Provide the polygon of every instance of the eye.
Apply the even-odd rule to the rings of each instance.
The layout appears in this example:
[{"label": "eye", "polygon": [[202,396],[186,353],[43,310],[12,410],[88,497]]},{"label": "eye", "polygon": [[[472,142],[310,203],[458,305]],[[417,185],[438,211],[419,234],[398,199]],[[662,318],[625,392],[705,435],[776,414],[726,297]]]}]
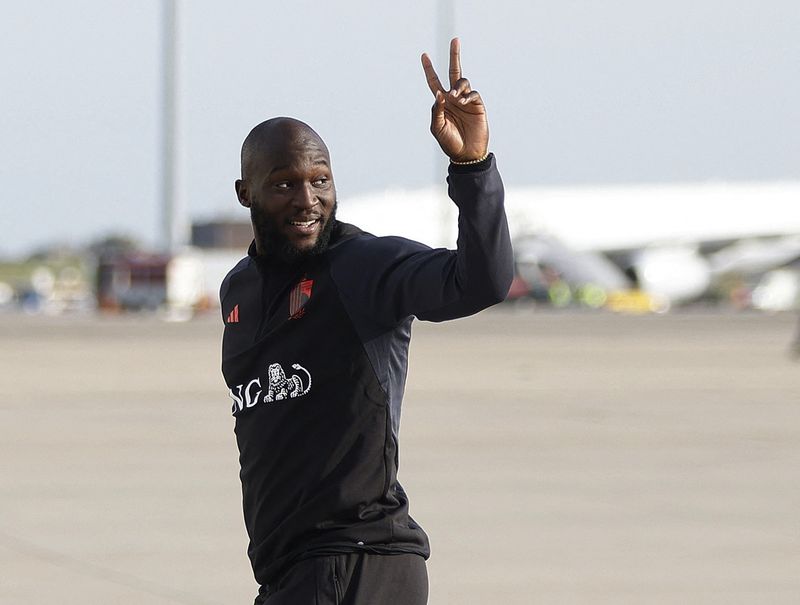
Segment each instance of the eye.
[{"label": "eye", "polygon": [[322,176],[323,177],[319,177],[312,182],[315,186],[320,187],[325,186],[329,181],[328,177]]},{"label": "eye", "polygon": [[290,183],[287,181],[282,181],[275,183],[274,186],[279,189],[287,189],[290,187]]}]

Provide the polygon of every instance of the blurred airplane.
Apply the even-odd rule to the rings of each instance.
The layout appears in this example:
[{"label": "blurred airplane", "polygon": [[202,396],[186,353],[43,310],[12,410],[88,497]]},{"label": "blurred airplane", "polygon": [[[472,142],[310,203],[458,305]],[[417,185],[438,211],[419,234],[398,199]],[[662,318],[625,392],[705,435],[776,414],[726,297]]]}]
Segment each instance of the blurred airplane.
[{"label": "blurred airplane", "polygon": [[[610,291],[635,286],[659,300],[664,307],[698,298],[721,276],[736,273],[762,273],[800,258],[800,181],[760,183],[726,183],[545,187],[506,187],[506,205],[518,266],[555,266],[564,278],[594,283]],[[377,235],[401,235],[438,247],[455,246],[457,210],[438,187],[413,191],[395,190],[348,199],[340,205],[339,217]]]}]

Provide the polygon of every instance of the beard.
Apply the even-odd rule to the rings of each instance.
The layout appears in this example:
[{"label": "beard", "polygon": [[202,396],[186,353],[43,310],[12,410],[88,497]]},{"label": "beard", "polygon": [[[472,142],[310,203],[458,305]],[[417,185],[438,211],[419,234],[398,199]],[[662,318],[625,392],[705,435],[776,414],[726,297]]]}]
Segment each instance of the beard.
[{"label": "beard", "polygon": [[274,219],[258,212],[254,207],[250,208],[251,219],[255,235],[261,255],[269,259],[275,259],[288,264],[297,264],[309,258],[318,256],[327,250],[335,223],[336,213],[338,202],[334,202],[330,214],[325,218],[318,236],[313,246],[305,249],[298,248],[289,241],[276,223]]}]

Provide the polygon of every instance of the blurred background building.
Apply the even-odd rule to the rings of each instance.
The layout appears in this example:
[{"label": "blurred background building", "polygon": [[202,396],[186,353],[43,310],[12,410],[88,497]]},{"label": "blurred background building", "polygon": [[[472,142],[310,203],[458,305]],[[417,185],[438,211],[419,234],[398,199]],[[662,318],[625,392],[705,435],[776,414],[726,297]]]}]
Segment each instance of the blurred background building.
[{"label": "blurred background building", "polygon": [[[85,0],[79,4],[50,2],[7,5],[0,29],[0,76],[8,85],[0,101],[0,134],[7,143],[0,151],[0,308],[34,311],[164,308],[175,291],[186,307],[189,281],[195,283],[197,309],[213,306],[218,269],[204,270],[203,286],[194,277],[169,290],[170,275],[189,275],[188,263],[173,271],[154,268],[194,247],[193,260],[214,266],[244,254],[250,236],[246,215],[233,196],[241,141],[253,125],[274,115],[294,115],[315,126],[331,148],[342,217],[378,234],[397,233],[435,245],[451,245],[456,211],[443,196],[446,164],[428,132],[430,97],[418,60],[422,50],[431,53],[441,74],[446,71],[448,37],[462,37],[464,71],[488,104],[494,150],[508,189],[508,207],[517,251],[518,277],[510,297],[547,305],[649,311],[696,303],[776,310],[797,308],[800,157],[800,87],[794,58],[800,55],[800,7],[788,0],[763,3],[683,0],[664,5],[617,0],[600,4],[583,2],[479,3],[466,0],[427,0],[405,8],[377,7],[359,0],[322,7],[306,1],[278,7],[250,0],[227,4],[212,1],[150,0],[134,4]],[[133,246],[98,254],[97,241],[125,239]],[[135,293],[123,294],[128,274]],[[30,44],[33,35],[49,44]]]}]

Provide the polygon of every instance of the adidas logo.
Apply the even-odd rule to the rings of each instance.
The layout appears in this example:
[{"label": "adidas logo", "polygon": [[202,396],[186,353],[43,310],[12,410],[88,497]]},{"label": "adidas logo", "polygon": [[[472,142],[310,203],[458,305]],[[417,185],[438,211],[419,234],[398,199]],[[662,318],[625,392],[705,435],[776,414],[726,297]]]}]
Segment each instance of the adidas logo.
[{"label": "adidas logo", "polygon": [[239,308],[238,303],[229,314],[226,320],[226,323],[239,323]]}]

